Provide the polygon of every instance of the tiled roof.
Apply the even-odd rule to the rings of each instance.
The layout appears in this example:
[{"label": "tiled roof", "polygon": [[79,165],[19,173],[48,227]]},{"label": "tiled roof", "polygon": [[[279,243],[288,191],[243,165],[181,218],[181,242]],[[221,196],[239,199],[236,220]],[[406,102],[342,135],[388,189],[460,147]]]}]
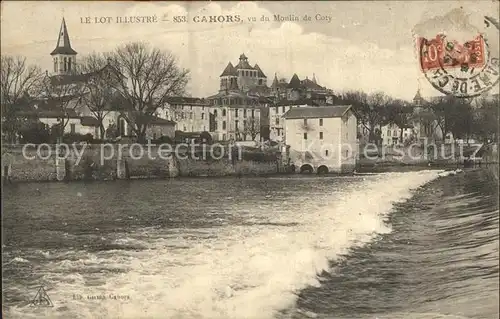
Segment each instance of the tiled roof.
[{"label": "tiled roof", "polygon": [[318,118],[328,118],[341,117],[351,108],[350,104],[345,106],[334,106],[312,107],[302,107],[292,108],[282,116],[286,119],[295,119]]},{"label": "tiled roof", "polygon": [[90,76],[90,74],[65,74],[63,75],[58,75],[50,76],[49,78],[52,85],[66,85],[71,84],[82,83],[88,80]]},{"label": "tiled roof", "polygon": [[256,69],[258,74],[257,76],[259,77],[263,77],[267,78],[267,76],[266,76],[258,65],[259,64],[255,64],[254,69]]},{"label": "tiled roof", "polygon": [[228,64],[220,76],[220,77],[225,76],[236,76],[238,75],[236,70],[230,61]]}]

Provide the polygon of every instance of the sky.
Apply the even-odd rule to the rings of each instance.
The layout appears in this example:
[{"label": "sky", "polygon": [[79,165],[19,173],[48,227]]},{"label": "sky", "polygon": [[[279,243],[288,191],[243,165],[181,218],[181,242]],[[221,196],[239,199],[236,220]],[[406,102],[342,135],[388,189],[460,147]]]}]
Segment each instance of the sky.
[{"label": "sky", "polygon": [[[419,87],[424,97],[439,95],[421,73],[415,51],[413,31],[416,25],[425,25],[426,21],[438,20],[452,10],[459,8],[468,14],[498,16],[499,5],[498,1],[379,1],[257,2],[127,2],[67,1],[56,2],[32,1],[10,1],[1,3],[1,55],[25,55],[31,63],[38,64],[44,70],[51,70],[52,64],[50,53],[55,47],[62,18],[65,18],[73,49],[79,53],[76,59],[92,52],[105,52],[132,41],[146,41],[155,47],[172,52],[177,57],[181,67],[190,69],[191,75],[188,90],[193,97],[204,97],[217,93],[219,85],[219,77],[228,62],[236,64],[241,53],[245,53],[253,66],[256,62],[267,76],[269,86],[275,75],[289,79],[296,72],[300,78],[316,76],[317,81],[337,93],[349,90],[362,90],[368,92],[382,91],[393,97],[411,100]],[[194,23],[192,18],[203,15],[237,15],[241,15],[242,23]],[[169,19],[149,24],[120,24],[115,22],[117,16],[156,16],[158,20]],[[82,17],[109,17],[114,21],[106,24],[86,24],[81,22]],[[300,21],[274,22],[273,15],[298,17]],[[187,15],[188,23],[173,23],[173,17]],[[262,16],[271,17],[269,22],[259,21]],[[302,20],[305,15],[311,16],[310,22]],[[318,13],[325,19],[315,20]],[[249,21],[248,17],[256,17],[256,22]]]}]

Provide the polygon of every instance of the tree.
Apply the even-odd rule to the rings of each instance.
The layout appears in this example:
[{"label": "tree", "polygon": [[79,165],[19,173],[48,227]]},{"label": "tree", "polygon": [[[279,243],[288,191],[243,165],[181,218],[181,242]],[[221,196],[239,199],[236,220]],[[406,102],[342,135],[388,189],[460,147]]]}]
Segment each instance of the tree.
[{"label": "tree", "polygon": [[342,103],[350,104],[358,120],[369,132],[369,142],[377,141],[377,137],[375,133],[375,129],[382,124],[384,120],[385,110],[386,106],[391,102],[391,98],[381,92],[377,92],[369,95],[361,91],[348,91],[342,97]]},{"label": "tree", "polygon": [[31,100],[30,96],[35,96],[39,94],[40,87],[42,76],[42,72],[38,66],[28,64],[25,57],[1,56],[1,73],[0,84],[1,90],[2,124],[2,130],[10,142],[14,142],[20,129],[24,126],[26,119],[18,114],[22,106],[28,104]]},{"label": "tree", "polygon": [[159,109],[167,107],[168,98],[174,96],[184,95],[189,76],[189,70],[179,68],[177,60],[171,53],[156,48],[152,48],[146,44],[137,42],[124,45],[118,48],[109,55],[111,65],[127,80],[121,81],[112,81],[108,82],[110,86],[120,93],[126,105],[127,109],[122,115],[137,136],[139,141],[145,141],[146,130],[149,123],[138,119],[151,119],[153,114]]},{"label": "tree", "polygon": [[498,141],[499,119],[499,108],[500,102],[499,95],[497,94],[492,96],[481,96],[475,99],[475,107],[474,111],[475,115],[473,118],[473,126],[472,130],[474,135],[480,139],[484,141],[492,140],[493,141]]},{"label": "tree", "polygon": [[43,81],[43,90],[41,96],[43,101],[48,104],[50,109],[58,113],[58,130],[54,131],[54,133],[59,132],[58,140],[62,141],[65,129],[70,120],[71,116],[76,114],[75,109],[82,104],[83,98],[86,93],[86,89],[85,85],[86,75],[77,74],[76,70],[71,74],[50,76],[46,75]]},{"label": "tree", "polygon": [[410,126],[411,119],[413,111],[413,109],[407,105],[404,101],[397,99],[390,101],[387,105],[385,112],[385,121],[389,124],[393,124],[400,128],[400,138],[399,136],[400,143],[403,143],[403,132],[404,128],[406,128]]},{"label": "tree", "polygon": [[98,122],[101,138],[104,138],[106,130],[103,124],[104,118],[108,115],[111,110],[116,109],[118,105],[112,105],[119,103],[119,94],[111,86],[110,81],[124,81],[115,70],[111,70],[108,61],[104,55],[94,53],[84,58],[82,62],[79,65],[80,71],[86,75],[84,84],[85,86],[85,94],[82,95],[82,101],[87,107],[93,116]]},{"label": "tree", "polygon": [[260,123],[259,118],[255,117],[248,117],[244,122],[243,134],[246,137],[248,134],[254,141],[260,132]]}]

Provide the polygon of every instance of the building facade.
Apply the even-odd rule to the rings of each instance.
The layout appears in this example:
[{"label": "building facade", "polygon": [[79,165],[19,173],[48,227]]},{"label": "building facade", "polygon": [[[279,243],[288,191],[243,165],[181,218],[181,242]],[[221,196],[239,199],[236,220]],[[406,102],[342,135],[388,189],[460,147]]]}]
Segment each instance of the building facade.
[{"label": "building facade", "polygon": [[357,120],[350,106],[321,106],[319,107],[302,107],[292,108],[284,114],[286,155],[289,159],[290,164],[301,172],[310,172],[325,173],[334,172],[338,173],[351,172],[355,169],[356,161],[358,155],[357,132]]}]

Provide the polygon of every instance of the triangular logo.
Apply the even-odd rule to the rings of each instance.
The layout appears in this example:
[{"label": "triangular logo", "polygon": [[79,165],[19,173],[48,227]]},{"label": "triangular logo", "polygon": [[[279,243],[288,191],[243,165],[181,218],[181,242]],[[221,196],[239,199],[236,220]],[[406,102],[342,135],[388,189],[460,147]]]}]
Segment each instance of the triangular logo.
[{"label": "triangular logo", "polygon": [[45,290],[43,286],[40,286],[37,292],[37,293],[31,302],[30,305],[40,307],[53,307],[53,304],[50,298]]}]

